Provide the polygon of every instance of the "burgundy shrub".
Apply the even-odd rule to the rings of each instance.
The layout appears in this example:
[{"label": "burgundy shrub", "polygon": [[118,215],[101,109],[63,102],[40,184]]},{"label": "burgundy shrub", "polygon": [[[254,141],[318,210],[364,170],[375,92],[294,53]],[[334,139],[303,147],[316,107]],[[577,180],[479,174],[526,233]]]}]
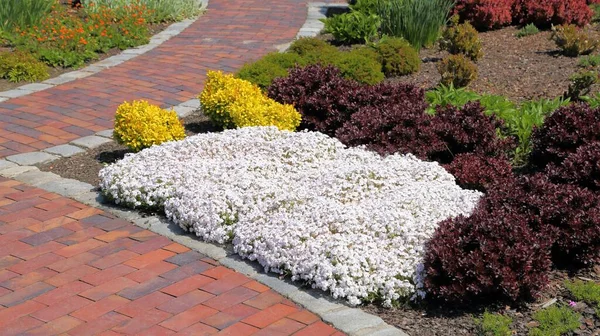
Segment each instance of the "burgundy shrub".
[{"label": "burgundy shrub", "polygon": [[484,192],[498,185],[511,185],[515,182],[511,164],[507,158],[502,156],[498,157],[492,157],[470,153],[456,155],[451,163],[444,166],[456,179],[457,184],[463,188],[477,190]]},{"label": "burgundy shrub", "polygon": [[437,161],[443,164],[450,163],[456,155],[463,153],[475,153],[492,157],[501,156],[508,152],[513,145],[512,139],[499,139],[496,129],[503,127],[503,122],[499,119],[492,115],[487,117],[484,113],[484,108],[477,102],[467,103],[463,108],[457,108],[452,106],[440,107],[436,110],[436,115],[431,126],[432,130],[436,135],[444,144],[444,146],[432,146],[428,151],[428,158],[433,161]]},{"label": "burgundy shrub", "polygon": [[589,23],[592,19],[593,13],[588,5],[586,0],[517,0],[514,11],[513,17],[523,24],[533,23],[540,27],[549,27],[552,23],[553,25],[568,24],[575,24],[579,26],[583,26]]},{"label": "burgundy shrub", "polygon": [[461,20],[468,21],[475,27],[479,29],[492,29],[512,24],[513,19],[513,10],[516,0],[457,0],[454,9],[454,13],[459,15]]},{"label": "burgundy shrub", "polygon": [[546,169],[548,176],[556,183],[577,185],[597,192],[600,191],[600,142],[594,142],[578,147],[575,152],[568,155],[560,165],[550,163]]},{"label": "burgundy shrub", "polygon": [[509,207],[499,208],[490,213],[485,205],[480,204],[479,208],[469,217],[461,216],[443,221],[428,244],[424,260],[426,276],[424,285],[427,292],[434,297],[453,302],[467,302],[473,299],[504,299],[517,300],[535,298],[548,282],[548,274],[551,262],[549,256],[549,242],[543,238],[543,234],[532,229],[528,224],[528,217]]},{"label": "burgundy shrub", "polygon": [[571,154],[576,152],[579,147],[596,141],[600,141],[600,108],[593,109],[588,105],[584,103],[574,103],[564,107],[560,108],[547,118],[542,126],[534,131],[532,137],[533,149],[530,158],[530,163],[542,171],[550,162],[560,166],[565,158]]},{"label": "burgundy shrub", "polygon": [[276,79],[268,89],[268,96],[281,103],[288,104],[293,104],[302,115],[302,127],[311,130],[315,130],[333,136],[335,132],[349,117],[358,107],[355,97],[361,88],[360,84],[354,81],[343,78],[338,69],[332,66],[310,65],[305,67],[297,67],[289,70],[289,76]]}]

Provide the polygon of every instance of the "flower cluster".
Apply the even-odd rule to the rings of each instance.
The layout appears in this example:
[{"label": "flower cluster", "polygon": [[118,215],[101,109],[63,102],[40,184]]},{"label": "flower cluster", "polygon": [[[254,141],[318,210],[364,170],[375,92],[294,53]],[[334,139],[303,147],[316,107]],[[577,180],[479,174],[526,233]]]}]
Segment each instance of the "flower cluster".
[{"label": "flower cluster", "polygon": [[267,97],[259,87],[246,80],[235,78],[230,74],[224,74],[219,71],[208,71],[207,80],[203,90],[199,97],[205,114],[217,124],[225,128],[256,126],[276,126],[283,130],[295,130],[300,124],[301,116],[292,105],[279,103]]},{"label": "flower cluster", "polygon": [[232,242],[235,252],[246,258],[257,261],[268,271],[291,274],[292,279],[310,282],[313,287],[328,291],[335,297],[345,297],[352,304],[378,299],[389,305],[400,298],[418,294],[423,281],[422,262],[424,247],[442,220],[471,212],[481,196],[479,192],[462,189],[455,184],[454,178],[437,163],[424,162],[411,155],[396,154],[383,157],[362,148],[347,148],[337,140],[317,132],[283,132],[274,127],[248,127],[224,132],[197,135],[181,141],[165,143],[130,155],[100,172],[102,191],[117,202],[134,207],[162,207],[169,219],[206,240],[221,243]]}]

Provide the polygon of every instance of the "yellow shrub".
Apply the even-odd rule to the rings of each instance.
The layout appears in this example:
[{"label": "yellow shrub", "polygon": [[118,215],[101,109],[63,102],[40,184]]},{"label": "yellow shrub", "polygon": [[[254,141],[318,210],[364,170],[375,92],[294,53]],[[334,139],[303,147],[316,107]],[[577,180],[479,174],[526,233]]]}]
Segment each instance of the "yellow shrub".
[{"label": "yellow shrub", "polygon": [[225,74],[219,71],[208,71],[207,80],[204,88],[199,97],[204,113],[214,122],[224,128],[231,128],[253,126],[275,126],[282,130],[294,130],[300,125],[301,115],[290,105],[281,104],[265,96],[259,87],[245,80],[234,78],[233,75]]},{"label": "yellow shrub", "polygon": [[120,105],[117,110],[115,118],[114,137],[117,142],[126,146],[135,152],[167,141],[178,140],[185,138],[185,130],[175,111],[163,109],[158,106],[150,104],[146,101],[141,100],[130,103],[126,102]]}]

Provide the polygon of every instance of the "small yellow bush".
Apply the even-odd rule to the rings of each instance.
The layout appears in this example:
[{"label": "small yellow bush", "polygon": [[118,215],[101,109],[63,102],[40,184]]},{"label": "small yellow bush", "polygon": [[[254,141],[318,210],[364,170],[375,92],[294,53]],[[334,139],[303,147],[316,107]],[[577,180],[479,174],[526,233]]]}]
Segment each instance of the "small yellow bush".
[{"label": "small yellow bush", "polygon": [[215,123],[224,128],[230,128],[254,126],[275,126],[282,130],[294,130],[300,125],[301,116],[292,105],[281,104],[265,96],[259,87],[247,81],[235,78],[229,74],[224,74],[219,71],[208,71],[207,80],[204,88],[199,97],[204,113]]},{"label": "small yellow bush", "polygon": [[147,101],[139,100],[131,103],[125,102],[118,107],[115,118],[114,137],[117,142],[126,146],[132,150],[137,152],[143,149],[169,141],[185,139],[185,130],[175,111],[163,109],[158,106],[149,104]]}]

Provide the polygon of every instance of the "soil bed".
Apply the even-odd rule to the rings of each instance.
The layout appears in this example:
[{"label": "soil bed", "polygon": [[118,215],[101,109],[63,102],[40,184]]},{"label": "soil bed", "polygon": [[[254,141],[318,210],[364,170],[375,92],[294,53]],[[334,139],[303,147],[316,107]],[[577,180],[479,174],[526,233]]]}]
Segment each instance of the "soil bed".
[{"label": "soil bed", "polygon": [[[123,158],[128,153],[132,153],[124,146],[120,145],[115,142],[111,142],[68,158],[62,158],[44,165],[38,165],[40,170],[54,173],[65,178],[69,178],[92,184],[94,187],[99,185],[98,173],[104,166],[115,162]],[[191,115],[182,119],[188,136],[211,131],[215,131],[214,126],[209,122],[208,118],[199,112],[196,112]]]}]

